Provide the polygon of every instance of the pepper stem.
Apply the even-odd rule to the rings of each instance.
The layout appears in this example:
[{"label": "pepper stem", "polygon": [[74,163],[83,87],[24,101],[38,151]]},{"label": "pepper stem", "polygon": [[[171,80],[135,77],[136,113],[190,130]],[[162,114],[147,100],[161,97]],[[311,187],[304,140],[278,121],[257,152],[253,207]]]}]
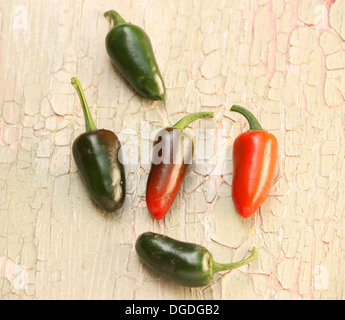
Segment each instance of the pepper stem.
[{"label": "pepper stem", "polygon": [[240,267],[249,263],[255,259],[257,255],[257,250],[255,246],[254,248],[253,246],[251,255],[247,258],[243,260],[237,262],[226,264],[218,263],[213,261],[212,264],[214,274],[215,273],[220,271],[224,271],[229,270]]},{"label": "pepper stem", "polygon": [[231,111],[237,112],[243,115],[247,120],[249,124],[250,130],[248,131],[256,130],[260,130],[264,131],[264,130],[259,122],[256,118],[250,111],[243,107],[237,105],[233,105],[230,110]]},{"label": "pepper stem", "polygon": [[126,22],[117,12],[113,10],[110,10],[104,13],[104,17],[109,17],[113,20],[114,26],[114,27],[120,24],[126,23]]},{"label": "pepper stem", "polygon": [[80,82],[78,78],[74,77],[72,78],[71,79],[71,84],[73,85],[77,92],[79,96],[83,111],[85,120],[86,130],[87,131],[92,131],[97,130],[97,128],[93,120],[88,104],[86,99]]},{"label": "pepper stem", "polygon": [[214,114],[214,112],[198,112],[196,113],[190,114],[186,116],[177,122],[173,127],[174,128],[183,130],[192,122],[199,119],[204,118],[213,118]]}]

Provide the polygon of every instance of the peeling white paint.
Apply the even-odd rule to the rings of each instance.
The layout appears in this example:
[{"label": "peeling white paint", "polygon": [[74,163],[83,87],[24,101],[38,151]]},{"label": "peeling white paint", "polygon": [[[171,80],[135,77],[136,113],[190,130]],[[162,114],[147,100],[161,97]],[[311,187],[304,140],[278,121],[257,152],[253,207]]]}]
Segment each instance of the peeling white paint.
[{"label": "peeling white paint", "polygon": [[[141,0],[125,1],[40,0],[23,3],[1,0],[0,8],[0,299],[119,299],[243,299],[345,299],[344,220],[345,143],[344,130],[345,80],[345,2],[340,0],[246,1]],[[84,121],[78,98],[69,82],[72,76],[79,77],[98,127],[120,132],[135,132],[142,143],[137,153],[138,161],[126,164],[127,180],[127,198],[123,209],[113,215],[106,215],[95,206],[86,192],[71,155],[72,142],[84,129]],[[186,114],[197,111],[216,111],[216,121],[196,121],[192,127],[192,133],[212,131],[225,135],[223,141],[213,144],[214,152],[224,151],[223,161],[210,152],[208,162],[192,164],[180,193],[164,221],[153,221],[146,208],[145,193],[152,132],[174,123]],[[133,246],[138,235],[145,231],[153,231],[207,246],[217,258],[223,257],[225,261],[241,259],[254,244],[259,250],[258,258],[249,266],[216,278],[210,287],[189,290],[158,277],[140,263]],[[266,129],[276,135],[279,143],[279,177],[267,200],[253,218],[245,220],[236,214],[231,197],[232,165],[232,147],[234,139],[248,128],[245,119],[228,111],[233,103],[250,108]],[[110,26],[102,13],[110,9],[118,10],[126,20],[144,27],[150,37],[167,89],[166,101],[153,102],[140,98],[111,64],[103,43]],[[206,135],[203,139],[205,144],[215,140]]]}]

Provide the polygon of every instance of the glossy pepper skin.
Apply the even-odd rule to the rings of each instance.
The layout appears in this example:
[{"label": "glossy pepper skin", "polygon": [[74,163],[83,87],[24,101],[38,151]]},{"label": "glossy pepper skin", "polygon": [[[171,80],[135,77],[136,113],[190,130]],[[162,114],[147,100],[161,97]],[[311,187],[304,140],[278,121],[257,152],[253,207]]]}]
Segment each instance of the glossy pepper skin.
[{"label": "glossy pepper skin", "polygon": [[120,151],[121,144],[117,137],[112,131],[103,129],[97,129],[94,123],[85,97],[78,78],[72,78],[71,83],[76,89],[80,98],[83,109],[87,131],[76,138],[72,147],[73,158],[80,173],[88,192],[91,197],[100,208],[108,212],[112,212],[121,208],[124,202],[126,193],[125,174],[124,166],[120,161],[121,154]]},{"label": "glossy pepper skin", "polygon": [[276,137],[263,129],[253,114],[246,109],[240,106],[234,106],[229,110],[242,114],[248,120],[250,127],[249,131],[241,134],[235,139],[233,147],[233,169],[232,196],[234,204],[238,212],[242,217],[247,218],[253,215],[263,203],[266,199],[269,193],[272,183],[274,177],[278,154],[278,145]]},{"label": "glossy pepper skin", "polygon": [[[193,152],[193,145],[191,139],[181,139],[182,131],[192,122],[201,118],[213,118],[214,112],[200,112],[191,114],[183,118],[172,127],[161,130],[157,135],[155,140],[152,158],[152,162],[148,178],[146,192],[146,201],[148,210],[153,218],[160,220],[167,214],[175,199],[183,182],[187,170],[192,161],[191,157]],[[168,151],[168,155],[166,159],[160,154]],[[158,147],[159,151],[155,150],[155,147]]]},{"label": "glossy pepper skin", "polygon": [[114,21],[114,26],[108,33],[105,41],[108,54],[111,60],[115,66],[139,94],[146,98],[153,100],[164,100],[166,91],[163,79],[156,61],[150,39],[144,30],[138,26],[128,23],[114,10],[110,10],[103,15],[110,18]]},{"label": "glossy pepper skin", "polygon": [[206,248],[196,244],[181,241],[159,234],[150,232],[146,232],[139,236],[136,242],[135,247],[137,253],[141,260],[149,267],[156,272],[173,281],[185,286],[196,287],[205,286],[211,282],[216,272],[234,269],[249,263],[255,259],[257,255],[257,249],[253,247],[251,255],[245,259],[235,263],[223,264],[215,262],[212,255]]}]

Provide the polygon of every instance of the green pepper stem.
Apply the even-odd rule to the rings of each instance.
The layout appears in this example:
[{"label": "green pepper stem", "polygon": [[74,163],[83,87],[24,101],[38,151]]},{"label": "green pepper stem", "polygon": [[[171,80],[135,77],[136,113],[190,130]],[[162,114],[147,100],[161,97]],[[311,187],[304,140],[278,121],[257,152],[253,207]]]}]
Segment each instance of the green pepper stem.
[{"label": "green pepper stem", "polygon": [[85,120],[86,130],[87,131],[92,131],[97,130],[97,128],[93,120],[88,104],[86,99],[80,82],[78,78],[74,77],[72,78],[71,79],[71,84],[73,85],[77,92],[79,96],[83,111]]},{"label": "green pepper stem", "polygon": [[204,118],[213,118],[214,114],[214,112],[198,112],[196,113],[190,114],[186,116],[177,122],[173,127],[174,128],[183,130],[192,122],[199,119]]},{"label": "green pepper stem", "polygon": [[120,24],[123,24],[127,22],[114,10],[110,10],[104,13],[104,17],[109,17],[113,20],[114,26],[114,27]]},{"label": "green pepper stem", "polygon": [[255,259],[257,255],[257,250],[255,246],[254,248],[253,246],[251,255],[247,258],[243,260],[237,262],[226,264],[219,263],[212,261],[213,272],[216,273],[216,272],[229,270],[240,267],[249,263]]},{"label": "green pepper stem", "polygon": [[259,122],[253,114],[248,110],[243,107],[237,105],[233,105],[230,110],[231,111],[237,112],[243,115],[247,120],[249,124],[250,130],[250,131],[255,130],[260,130],[264,131],[264,130]]}]

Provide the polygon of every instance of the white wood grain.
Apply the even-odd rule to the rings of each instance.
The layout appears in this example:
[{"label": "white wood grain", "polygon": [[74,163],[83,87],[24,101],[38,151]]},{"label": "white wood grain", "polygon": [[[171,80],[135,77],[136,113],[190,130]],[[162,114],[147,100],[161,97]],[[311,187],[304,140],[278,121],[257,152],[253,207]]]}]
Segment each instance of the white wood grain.
[{"label": "white wood grain", "polygon": [[[0,0],[0,299],[344,299],[345,198],[344,194],[345,168],[344,109],[345,83],[344,46],[345,14],[344,1],[278,0],[233,1],[159,0],[107,1],[75,0]],[[153,221],[145,207],[145,187],[149,166],[144,154],[139,155],[139,163],[126,165],[128,192],[124,208],[115,215],[104,214],[92,202],[86,192],[71,156],[71,143],[84,129],[83,116],[78,98],[70,82],[72,76],[79,76],[98,126],[112,130],[117,134],[137,132],[144,149],[152,143],[152,131],[179,120],[184,114],[202,110],[216,110],[220,116],[218,123],[198,121],[193,126],[194,130],[214,128],[225,135],[227,169],[222,174],[215,172],[217,148],[208,163],[193,165],[170,212],[162,222]],[[235,137],[247,128],[244,119],[229,112],[231,104],[241,104],[251,109],[266,128],[276,135],[279,142],[279,177],[268,199],[252,219],[243,220],[235,212],[230,194],[232,176],[231,147]],[[133,246],[138,235],[149,230],[205,245],[219,262],[242,259],[254,244],[259,248],[259,257],[252,264],[216,277],[212,284],[204,288],[188,289],[163,279],[141,264]],[[164,102],[153,103],[139,97],[112,66],[105,50],[104,40],[110,25],[102,13],[114,8],[127,20],[144,28],[149,35],[167,87],[167,96]]]}]

